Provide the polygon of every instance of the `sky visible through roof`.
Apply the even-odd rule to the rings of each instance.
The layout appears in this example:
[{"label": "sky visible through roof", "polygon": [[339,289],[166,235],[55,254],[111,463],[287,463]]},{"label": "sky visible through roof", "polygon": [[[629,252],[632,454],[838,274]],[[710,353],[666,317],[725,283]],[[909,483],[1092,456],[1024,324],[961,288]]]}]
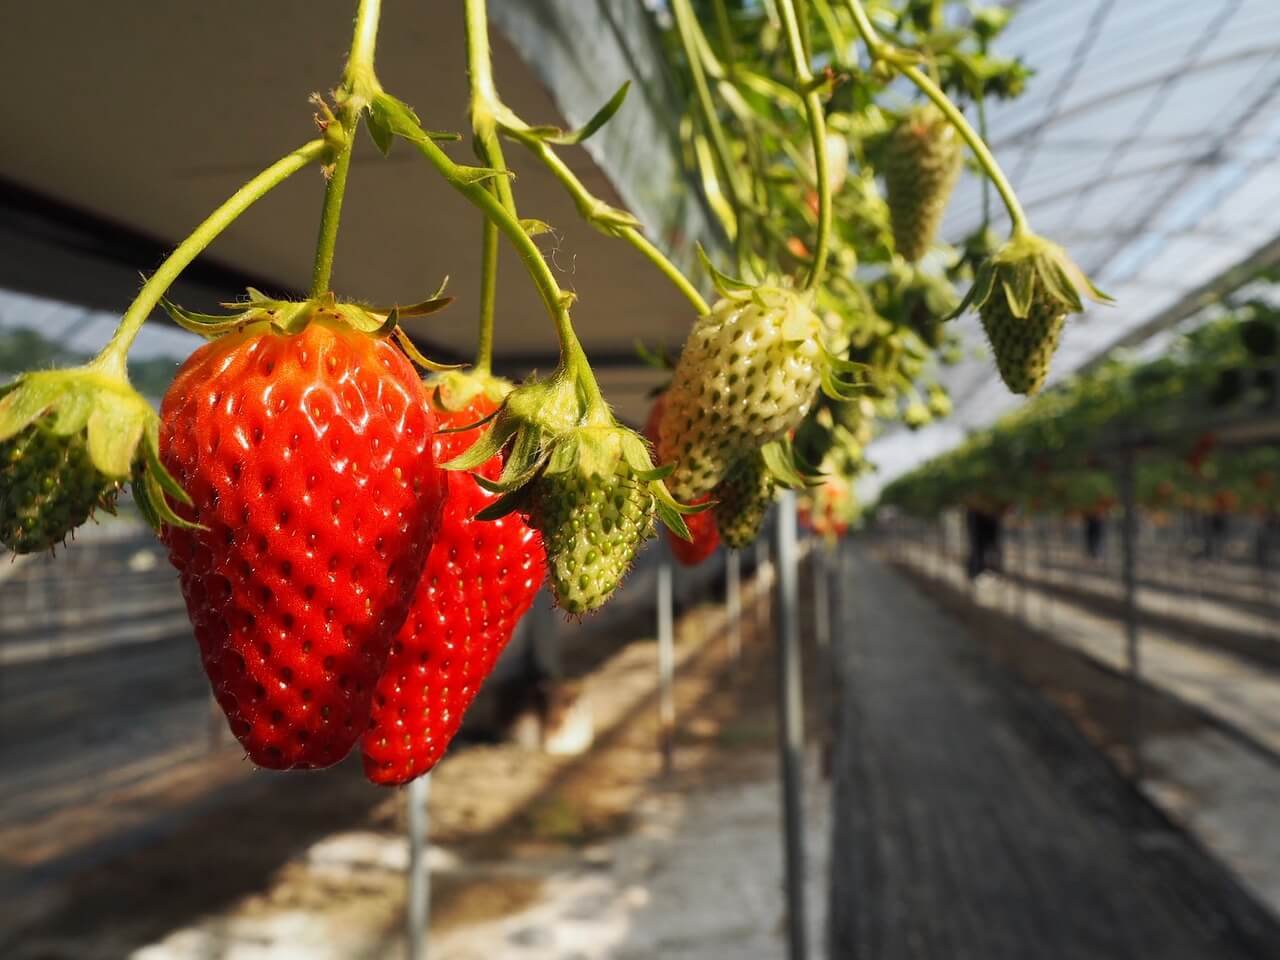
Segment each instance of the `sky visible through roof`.
[{"label": "sky visible through roof", "polygon": [[[1001,54],[1022,56],[1036,71],[1023,98],[989,106],[989,139],[1025,206],[1034,230],[1061,244],[1117,303],[1111,307],[1096,306],[1068,323],[1051,383],[1093,360],[1206,283],[1280,237],[1280,0],[1024,0],[998,46]],[[940,372],[956,403],[953,418],[913,433],[898,428],[875,442],[871,453],[880,470],[873,487],[947,449],[1021,402],[1000,384],[989,357],[970,350],[964,363]],[[943,232],[957,241],[983,222],[983,192],[979,178],[967,174],[955,193]],[[969,347],[985,342],[975,316],[956,320]],[[1008,222],[993,193],[993,224],[1004,231]]]}]

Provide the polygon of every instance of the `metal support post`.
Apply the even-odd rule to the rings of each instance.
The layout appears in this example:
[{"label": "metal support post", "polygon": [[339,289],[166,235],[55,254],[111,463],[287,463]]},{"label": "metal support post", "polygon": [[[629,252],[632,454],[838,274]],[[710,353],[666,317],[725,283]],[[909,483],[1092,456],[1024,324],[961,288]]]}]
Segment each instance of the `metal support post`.
[{"label": "metal support post", "polygon": [[1129,709],[1129,747],[1134,781],[1141,783],[1144,777],[1142,750],[1141,669],[1139,638],[1139,613],[1137,604],[1136,553],[1138,530],[1133,456],[1131,452],[1126,454],[1121,467],[1121,492],[1123,509],[1122,540],[1122,558]]},{"label": "metal support post", "polygon": [[674,672],[673,565],[669,549],[664,544],[657,574],[658,661],[659,677],[659,740],[663,774],[669,776],[674,770],[674,739],[675,719]]},{"label": "metal support post", "polygon": [[798,601],[798,560],[795,492],[787,490],[779,500],[776,522],[776,576],[778,601],[777,660],[779,725],[778,732],[782,786],[788,945],[788,960],[807,960],[806,917],[804,891],[805,877],[802,791],[804,746],[801,660]]},{"label": "metal support post", "polygon": [[429,913],[430,875],[427,859],[428,801],[429,797],[430,773],[411,781],[405,790],[409,839],[406,923],[408,960],[425,960],[427,953],[427,929]]},{"label": "metal support post", "polygon": [[754,605],[757,636],[763,637],[767,631],[770,617],[770,591],[764,588],[766,571],[769,564],[769,555],[767,538],[761,535],[754,544],[756,566],[755,570],[756,584],[755,604]]},{"label": "metal support post", "polygon": [[741,658],[741,633],[742,621],[740,555],[737,550],[729,550],[726,557],[726,601],[728,622],[727,627],[730,654],[735,662]]}]

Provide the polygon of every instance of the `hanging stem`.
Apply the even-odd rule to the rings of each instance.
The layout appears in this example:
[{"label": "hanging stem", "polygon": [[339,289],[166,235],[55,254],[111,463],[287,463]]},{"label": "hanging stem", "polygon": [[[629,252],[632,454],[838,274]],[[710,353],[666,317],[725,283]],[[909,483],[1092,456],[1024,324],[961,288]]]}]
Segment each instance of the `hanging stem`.
[{"label": "hanging stem", "polygon": [[[505,160],[494,117],[489,105],[495,90],[493,79],[485,0],[465,0],[465,16],[470,94],[470,110],[475,150],[482,164],[496,170],[506,171]],[[498,227],[487,217],[483,224],[479,324],[475,370],[486,375],[491,371],[497,288],[498,256]],[[491,187],[500,203],[512,216],[516,216],[514,198],[508,177],[502,176]]]},{"label": "hanging stem", "polygon": [[817,242],[812,263],[804,284],[805,289],[814,289],[821,279],[828,255],[831,225],[832,206],[826,146],[825,118],[810,66],[802,26],[793,0],[778,0],[778,9],[783,21],[785,35],[798,85],[803,94],[813,151],[819,201]]},{"label": "hanging stem", "polygon": [[943,113],[970,147],[978,162],[1000,195],[1011,218],[1011,235],[1019,236],[1030,232],[1026,215],[1012,187],[986,144],[938,84],[903,55],[881,40],[859,0],[846,0],[858,31],[864,42],[873,61],[878,60],[891,64],[920,89]]},{"label": "hanging stem", "polygon": [[714,0],[713,6],[717,28],[717,32],[720,38],[723,56],[731,74],[736,61],[736,45],[734,41],[731,24],[725,0]]},{"label": "hanging stem", "polygon": [[561,183],[570,194],[583,218],[607,234],[623,239],[648,259],[677,289],[701,315],[709,313],[710,307],[695,287],[665,255],[634,226],[610,221],[613,209],[593,195],[547,143],[539,139],[519,137],[519,141],[528,148]]},{"label": "hanging stem", "polygon": [[486,218],[483,223],[481,268],[480,315],[474,371],[479,374],[486,375],[491,374],[498,265],[499,241],[498,229],[492,221]]},{"label": "hanging stem", "polygon": [[585,393],[589,404],[603,406],[604,400],[571,323],[568,310],[572,297],[563,293],[540,251],[518,219],[513,216],[482,180],[478,180],[463,167],[456,163],[420,128],[410,140],[427,160],[456,190],[481,211],[513,245],[526,268],[556,328],[561,347],[561,364],[568,372],[576,376]]},{"label": "hanging stem", "polygon": [[361,115],[369,103],[369,97],[375,83],[374,58],[381,0],[360,0],[357,11],[353,41],[344,74],[342,88],[337,95],[338,106],[339,148],[326,187],[309,296],[317,297],[329,290],[342,206],[351,159]]},{"label": "hanging stem", "polygon": [[[562,292],[543,256],[519,220],[492,107],[497,101],[492,75],[486,0],[466,0],[465,11],[472,124],[480,160],[491,168],[502,172],[489,183],[469,177],[422,130],[414,143],[436,170],[457,190],[484,213],[488,223],[508,237],[523,262],[557,330],[561,351],[561,364],[565,371],[575,377],[586,395],[588,405],[600,409],[608,409],[572,324],[567,308],[573,297]],[[478,368],[492,349],[493,299],[489,300],[487,321],[483,299]],[[496,273],[497,251],[495,234],[487,283],[495,285],[487,296],[496,299]],[[491,255],[486,244],[486,259]]]},{"label": "hanging stem", "polygon": [[[741,221],[743,212],[742,189],[729,145],[714,104],[699,48],[699,39],[706,44],[688,0],[670,0],[677,30],[689,64],[699,108],[706,126],[717,165],[725,182],[726,192],[737,219]],[[741,233],[741,222],[737,231]]]},{"label": "hanging stem", "polygon": [[330,145],[323,139],[315,139],[277,161],[245,184],[212,213],[173,251],[147,280],[123,316],[113,336],[95,362],[102,368],[123,375],[126,356],[142,325],[178,276],[217,237],[254,203],[293,174],[326,156]]}]

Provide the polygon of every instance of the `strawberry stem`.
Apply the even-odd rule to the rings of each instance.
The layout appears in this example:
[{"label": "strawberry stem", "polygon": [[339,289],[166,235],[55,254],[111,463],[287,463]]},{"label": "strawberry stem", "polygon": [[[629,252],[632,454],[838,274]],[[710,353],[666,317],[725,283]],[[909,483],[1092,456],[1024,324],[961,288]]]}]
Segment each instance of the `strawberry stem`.
[{"label": "strawberry stem", "polygon": [[[464,0],[472,127],[481,162],[500,173],[486,182],[465,177],[462,170],[425,133],[412,141],[428,160],[463,196],[479,207],[496,230],[503,232],[515,247],[539,293],[557,331],[561,349],[561,367],[578,382],[590,409],[608,409],[573,327],[567,306],[573,299],[561,290],[542,254],[519,219],[498,133],[495,107],[498,102],[492,75],[486,0]],[[496,240],[491,253],[486,239],[477,368],[491,363],[493,310],[496,293]]]},{"label": "strawberry stem", "polygon": [[732,228],[735,238],[742,235],[743,198],[744,192],[728,141],[712,98],[701,50],[707,44],[688,0],[670,0],[678,33],[688,61],[696,98],[708,135],[716,165],[724,181],[725,191],[738,223]]},{"label": "strawberry stem", "polygon": [[126,356],[142,325],[180,274],[197,256],[233,222],[260,198],[298,171],[323,158],[330,147],[324,139],[315,139],[277,161],[245,184],[202,222],[165,260],[147,280],[123,316],[112,338],[94,362],[94,366],[106,373],[124,377]]},{"label": "strawberry stem", "polygon": [[610,235],[624,240],[649,260],[676,288],[701,316],[710,313],[710,307],[690,280],[635,226],[607,222],[610,208],[594,196],[547,143],[539,139],[520,140],[563,185],[572,197],[579,211],[588,222]]},{"label": "strawberry stem", "polygon": [[333,139],[338,139],[337,152],[326,186],[310,290],[310,298],[319,297],[329,290],[342,206],[351,159],[361,115],[370,102],[372,92],[376,87],[374,61],[381,0],[360,0],[357,10],[354,33],[341,88],[335,96],[338,106],[337,124],[339,137],[332,137],[333,130],[328,131]]},{"label": "strawberry stem", "polygon": [[[482,164],[496,170],[507,171],[506,164],[493,113],[489,108],[494,89],[485,2],[481,0],[466,0],[465,13],[471,117],[475,150]],[[480,314],[475,368],[478,373],[491,373],[493,337],[496,304],[498,260],[498,227],[487,217],[483,224],[481,270]],[[509,177],[501,176],[489,187],[511,216],[517,216]]]},{"label": "strawberry stem", "polygon": [[935,104],[970,147],[983,170],[1000,195],[1008,211],[1011,221],[1011,236],[1020,236],[1030,233],[1026,215],[1011,185],[985,142],[937,83],[897,51],[880,39],[860,0],[846,0],[853,19],[873,61],[881,61],[891,65],[905,76]]},{"label": "strawberry stem", "polygon": [[456,163],[419,127],[412,132],[411,143],[450,185],[484,213],[515,248],[531,278],[556,328],[561,347],[561,362],[567,371],[575,375],[583,387],[589,401],[603,404],[603,399],[572,326],[568,308],[572,298],[561,290],[548,264],[520,221],[509,212],[484,182],[467,173],[467,169]]},{"label": "strawberry stem", "polygon": [[776,0],[783,23],[785,35],[798,85],[802,91],[814,156],[817,189],[819,201],[817,240],[812,262],[804,284],[804,289],[813,289],[820,281],[825,268],[829,247],[832,213],[831,187],[829,180],[825,122],[823,110],[809,62],[804,25],[792,0]]},{"label": "strawberry stem", "polygon": [[483,223],[482,243],[480,308],[479,326],[474,371],[479,374],[490,374],[492,370],[493,335],[496,297],[499,245],[498,229],[492,221],[486,218]]}]

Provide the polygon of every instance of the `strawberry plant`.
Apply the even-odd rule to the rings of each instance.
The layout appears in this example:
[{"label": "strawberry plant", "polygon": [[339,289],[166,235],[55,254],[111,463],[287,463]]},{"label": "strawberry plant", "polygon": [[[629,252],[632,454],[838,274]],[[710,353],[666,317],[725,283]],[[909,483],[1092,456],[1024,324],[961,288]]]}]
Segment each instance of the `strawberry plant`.
[{"label": "strawberry plant", "polygon": [[[754,541],[779,488],[803,489],[814,527],[836,532],[856,514],[849,481],[868,468],[865,448],[886,419],[920,427],[951,412],[935,370],[959,349],[945,322],[966,305],[978,310],[1004,380],[1019,393],[1040,389],[1065,318],[1098,293],[1058,247],[1033,233],[1016,196],[965,110],[1021,92],[1028,69],[990,52],[1008,16],[1002,8],[980,10],[959,29],[945,21],[941,3],[790,0],[731,5],[725,0],[670,0],[666,48],[670,78],[687,94],[678,147],[724,241],[701,255],[702,277],[689,277],[653,242],[636,216],[596,197],[560,154],[590,137],[625,107],[626,85],[576,131],[525,120],[503,102],[492,71],[486,0],[463,0],[473,165],[455,160],[446,146],[458,136],[430,131],[411,106],[384,88],[374,68],[381,2],[358,0],[350,54],[334,94],[314,100],[320,134],[258,173],[196,227],[145,282],[103,352],[81,365],[24,373],[0,391],[0,542],[21,553],[56,545],[125,487],[171,552],[213,692],[252,761],[273,768],[325,767],[359,744],[373,783],[404,784],[435,765],[544,578],[563,611],[577,617],[608,603],[644,542],[664,525],[682,563]],[[410,149],[483,218],[476,360],[470,371],[444,369],[419,354],[400,322],[447,306],[442,291],[420,302],[379,307],[348,301],[329,288],[356,136],[364,125],[381,152]],[[689,303],[689,332],[645,438],[618,420],[603,394],[571,316],[575,306],[537,244],[550,225],[522,216],[503,150],[513,144],[547,169],[599,233],[627,244]],[[284,180],[313,165],[325,175],[313,270],[305,296],[276,299],[254,290],[218,314],[197,314],[167,300],[170,285],[229,226]],[[560,362],[550,372],[514,385],[492,373],[499,243],[514,249],[555,333]],[[130,384],[126,357],[142,325],[158,307],[209,341],[189,357],[156,413]],[[952,252],[938,238],[939,224],[966,155],[1009,210],[1010,237],[996,240],[988,225]],[[1239,347],[1239,396],[1252,397],[1265,386],[1252,362],[1274,354],[1271,329],[1260,316]],[[990,480],[984,495],[1011,501],[1011,483],[992,467],[1015,454],[994,440],[991,459],[956,471]],[[1067,432],[1057,421],[1027,419],[1041,438]],[[947,485],[933,480],[913,496],[924,502]],[[904,104],[900,77],[919,95]]]}]

